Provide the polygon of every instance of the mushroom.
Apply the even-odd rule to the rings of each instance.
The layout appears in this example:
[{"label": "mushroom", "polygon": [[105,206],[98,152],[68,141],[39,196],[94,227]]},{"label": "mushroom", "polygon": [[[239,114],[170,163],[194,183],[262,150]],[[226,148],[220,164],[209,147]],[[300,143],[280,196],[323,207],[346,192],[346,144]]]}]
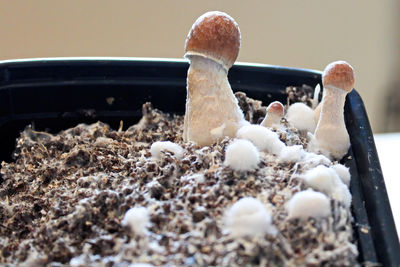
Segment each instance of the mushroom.
[{"label": "mushroom", "polygon": [[320,89],[321,91],[320,84],[317,84],[315,87],[314,91],[314,95],[312,101],[312,108],[315,110],[317,107],[319,103],[318,104],[319,99]]},{"label": "mushroom", "polygon": [[312,102],[312,107],[314,110],[314,119],[315,125],[317,125],[320,115],[322,104],[322,100],[318,104],[318,99],[320,92],[321,89],[319,84],[317,84],[314,91],[314,96]]},{"label": "mushroom", "polygon": [[267,127],[273,127],[280,124],[280,122],[284,115],[284,108],[283,104],[278,101],[273,101],[275,102],[270,103],[266,110],[267,110],[267,113],[265,118],[264,119],[261,123],[262,126]]},{"label": "mushroom", "polygon": [[325,69],[323,73],[324,96],[322,101],[320,117],[314,134],[316,148],[323,154],[334,159],[341,159],[347,152],[350,146],[350,141],[344,120],[344,105],[346,95],[353,89],[354,83],[354,70],[346,61],[337,61],[328,65]]},{"label": "mushroom", "polygon": [[316,107],[314,110],[314,120],[315,124],[319,124],[318,123],[320,116],[322,105],[323,102],[321,101]]},{"label": "mushroom", "polygon": [[184,141],[192,141],[201,146],[211,145],[225,136],[234,137],[238,129],[242,126],[248,124],[231,89],[227,76],[228,71],[235,61],[239,52],[241,35],[237,23],[228,15],[222,12],[212,11],[200,16],[193,25],[187,37],[185,45],[185,58],[189,59],[190,63],[187,78],[187,96],[183,135]]}]

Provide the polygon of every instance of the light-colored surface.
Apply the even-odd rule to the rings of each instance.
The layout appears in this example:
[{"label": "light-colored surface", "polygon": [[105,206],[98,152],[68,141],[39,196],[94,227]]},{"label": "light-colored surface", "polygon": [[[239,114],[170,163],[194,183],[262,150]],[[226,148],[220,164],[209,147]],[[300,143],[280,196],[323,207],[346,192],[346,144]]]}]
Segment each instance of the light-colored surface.
[{"label": "light-colored surface", "polygon": [[77,0],[62,1],[44,0],[10,1],[0,0],[0,59],[72,56],[122,56],[183,58],[184,43],[189,29],[198,16],[209,10],[218,10],[228,12],[238,23],[242,33],[242,45],[238,60],[245,61],[322,70],[330,62],[342,59],[348,61],[356,70],[356,88],[364,99],[373,128],[375,132],[383,130],[385,93],[399,75],[400,48],[399,41],[399,1],[393,0],[372,1],[348,1],[344,0],[330,1],[309,0],[303,1],[263,1],[219,0],[190,1],[184,0],[158,1],[153,0],[141,1],[121,0],[117,1]]},{"label": "light-colored surface", "polygon": [[398,191],[400,187],[399,162],[398,150],[400,152],[400,133],[392,133],[390,134],[375,134],[374,138],[383,174],[388,195],[396,226],[399,238],[400,236],[400,195]]}]

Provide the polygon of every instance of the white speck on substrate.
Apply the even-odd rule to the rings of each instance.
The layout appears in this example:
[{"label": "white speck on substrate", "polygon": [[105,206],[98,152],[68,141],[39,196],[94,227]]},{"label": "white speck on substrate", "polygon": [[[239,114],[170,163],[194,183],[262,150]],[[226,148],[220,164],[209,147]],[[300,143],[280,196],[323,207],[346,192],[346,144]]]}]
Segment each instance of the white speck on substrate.
[{"label": "white speck on substrate", "polygon": [[300,145],[296,145],[292,146],[285,146],[281,151],[279,155],[279,157],[280,161],[289,163],[290,162],[297,162],[301,160],[305,155],[305,152],[302,146]]},{"label": "white speck on substrate", "polygon": [[183,176],[180,178],[181,182],[193,182],[198,184],[200,183],[204,183],[205,181],[205,179],[204,174],[200,173],[195,173],[197,174],[186,175],[188,176]]},{"label": "white speck on substrate", "polygon": [[136,207],[129,209],[125,214],[123,219],[120,223],[124,226],[128,226],[132,232],[136,233],[137,234],[142,235],[147,233],[147,228],[150,224],[150,219],[149,214],[146,208],[142,207]]}]

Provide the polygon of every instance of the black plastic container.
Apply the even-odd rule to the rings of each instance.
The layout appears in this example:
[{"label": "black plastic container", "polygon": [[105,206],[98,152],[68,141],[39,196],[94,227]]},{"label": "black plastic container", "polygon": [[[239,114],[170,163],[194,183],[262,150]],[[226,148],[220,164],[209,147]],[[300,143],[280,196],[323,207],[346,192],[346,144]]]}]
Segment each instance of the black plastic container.
[{"label": "black plastic container", "polygon": [[[11,161],[16,139],[27,125],[33,124],[36,130],[44,130],[54,133],[83,122],[88,123],[102,121],[118,129],[121,119],[127,127],[137,122],[141,117],[141,108],[143,103],[151,101],[155,107],[166,112],[183,114],[185,106],[188,62],[177,60],[135,59],[119,58],[65,59],[46,59],[6,61],[0,62],[0,161]],[[386,266],[400,266],[400,247],[371,130],[362,100],[354,89],[347,97],[345,108],[346,125],[351,139],[350,159],[346,159],[342,162],[349,167],[352,175],[351,190],[353,198],[352,207],[354,218],[354,228],[360,254],[359,259],[360,263],[380,263]],[[321,72],[301,69],[286,68],[274,66],[250,64],[238,64],[233,66],[229,73],[229,80],[234,91],[242,91],[252,98],[262,100],[265,105],[276,100],[286,102],[285,90],[287,86],[315,85],[321,82]]]}]

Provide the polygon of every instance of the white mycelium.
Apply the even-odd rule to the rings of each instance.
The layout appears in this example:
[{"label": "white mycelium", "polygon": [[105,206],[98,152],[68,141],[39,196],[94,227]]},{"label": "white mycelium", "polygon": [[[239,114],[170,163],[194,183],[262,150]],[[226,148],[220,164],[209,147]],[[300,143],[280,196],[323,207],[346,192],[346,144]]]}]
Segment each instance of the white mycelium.
[{"label": "white mycelium", "polygon": [[275,234],[276,230],[272,223],[271,216],[265,207],[263,203],[256,199],[251,197],[245,197],[236,202],[227,212],[225,216],[225,222],[227,229],[232,236],[237,237],[242,237],[249,236],[247,237],[263,236],[266,234]]},{"label": "white mycelium", "polygon": [[255,169],[260,161],[259,155],[259,151],[257,149],[250,141],[242,139],[237,139],[227,147],[225,156],[225,160],[224,164],[237,171],[247,171]]}]

